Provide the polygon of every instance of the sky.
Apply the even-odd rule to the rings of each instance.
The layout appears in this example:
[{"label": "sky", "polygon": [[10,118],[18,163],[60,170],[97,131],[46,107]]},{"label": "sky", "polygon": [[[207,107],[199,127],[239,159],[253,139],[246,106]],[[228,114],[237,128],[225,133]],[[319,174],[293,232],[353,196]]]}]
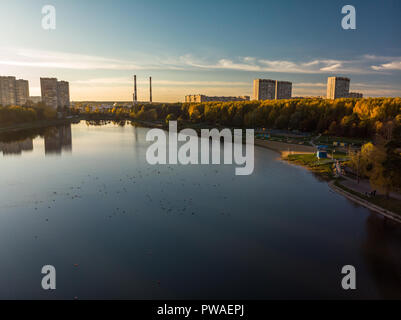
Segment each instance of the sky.
[{"label": "sky", "polygon": [[[226,95],[231,96],[252,95],[253,79],[261,78],[293,81],[293,96],[326,95],[327,76],[347,76],[351,78],[351,91],[362,92],[366,96],[401,96],[401,0],[356,0],[346,1],[290,0],[264,1],[252,0],[125,0],[0,0],[0,75],[10,75],[29,80],[31,96],[40,95],[40,77],[56,77],[70,82],[70,98],[75,101],[132,101],[134,73],[138,79],[138,99],[146,102],[149,98],[148,77],[153,77],[153,101],[166,102],[183,101],[186,94]],[[356,10],[356,30],[344,30],[341,26],[342,6],[352,4]],[[42,7],[53,4],[56,10],[56,30],[42,29]]]}]

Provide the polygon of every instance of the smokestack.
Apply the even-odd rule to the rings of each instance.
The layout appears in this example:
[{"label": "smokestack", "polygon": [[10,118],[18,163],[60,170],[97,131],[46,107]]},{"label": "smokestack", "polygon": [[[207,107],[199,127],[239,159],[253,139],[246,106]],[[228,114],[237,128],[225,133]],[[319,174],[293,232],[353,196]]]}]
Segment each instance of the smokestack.
[{"label": "smokestack", "polygon": [[137,86],[136,75],[134,75],[134,86],[133,101],[134,106],[137,102]]},{"label": "smokestack", "polygon": [[152,103],[152,77],[150,77],[150,103]]}]

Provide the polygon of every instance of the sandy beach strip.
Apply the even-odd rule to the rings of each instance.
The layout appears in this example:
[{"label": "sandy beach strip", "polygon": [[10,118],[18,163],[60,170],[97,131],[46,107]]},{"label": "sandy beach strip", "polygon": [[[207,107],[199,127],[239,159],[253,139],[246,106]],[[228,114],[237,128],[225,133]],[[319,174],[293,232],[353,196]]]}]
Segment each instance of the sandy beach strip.
[{"label": "sandy beach strip", "polygon": [[286,157],[289,154],[312,154],[316,152],[315,148],[311,146],[302,145],[294,144],[290,144],[282,142],[275,141],[263,140],[255,139],[255,145],[258,146],[268,148],[275,151],[279,152],[282,156],[282,157]]}]

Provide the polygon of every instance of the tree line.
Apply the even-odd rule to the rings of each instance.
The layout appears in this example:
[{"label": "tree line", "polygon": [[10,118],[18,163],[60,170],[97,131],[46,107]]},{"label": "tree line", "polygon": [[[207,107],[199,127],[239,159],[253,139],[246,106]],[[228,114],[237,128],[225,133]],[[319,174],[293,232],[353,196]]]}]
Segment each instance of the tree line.
[{"label": "tree line", "polygon": [[382,137],[378,136],[374,144],[370,143],[370,142],[362,146],[361,150],[353,153],[349,162],[354,171],[357,174],[358,182],[360,177],[368,178],[372,187],[380,190],[384,192],[388,198],[391,191],[399,192],[401,189],[401,126],[399,126],[394,129],[390,140],[386,140]]},{"label": "tree line", "polygon": [[[216,102],[200,103],[138,104],[134,106],[107,108],[109,109],[91,108],[83,103],[77,105],[69,110],[70,114],[79,115],[88,120],[111,120],[115,121],[128,120],[135,120],[158,121],[166,124],[172,120],[177,120],[183,124],[198,123],[204,123],[230,127],[263,128],[271,128],[311,132],[339,136],[363,138],[375,141],[365,145],[351,157],[351,166],[362,176],[369,178],[372,185],[382,188],[387,194],[392,190],[399,190],[401,186],[401,98],[382,98],[344,99],[328,100],[315,98],[309,99],[275,100],[238,102]],[[27,106],[21,106],[0,107],[0,125],[8,125],[39,120],[52,119],[56,117],[56,110],[46,107],[42,102],[31,107]]]},{"label": "tree line", "polygon": [[[390,141],[394,129],[401,124],[401,98],[336,99],[332,100],[314,98],[309,99],[272,100],[239,102],[229,102],[142,104],[124,107],[115,107],[107,109],[95,108],[90,108],[84,104],[78,104],[68,112],[78,115],[82,115],[89,119],[111,119],[120,120],[127,119],[166,122],[173,120],[189,123],[205,123],[233,127],[260,128],[271,128],[309,132],[348,137],[354,137],[372,139],[377,133]],[[5,107],[0,107],[0,125],[19,123],[52,118],[56,117],[56,111],[40,103],[32,107],[21,107],[17,106]]]},{"label": "tree line", "polygon": [[164,121],[175,120],[196,123],[207,123],[233,127],[262,128],[271,128],[301,131],[348,137],[371,138],[378,134],[390,138],[391,133],[396,126],[401,125],[401,98],[377,98],[355,99],[343,99],[329,100],[315,98],[309,99],[273,100],[240,102],[211,102],[203,103],[139,104],[128,108],[116,107],[105,110],[81,108],[80,113],[93,116],[94,118],[108,115],[118,119],[127,118],[151,121]]},{"label": "tree line", "polygon": [[50,107],[47,107],[44,103],[39,103],[33,106],[8,106],[4,107],[0,105],[0,125],[4,126],[23,123],[28,122],[33,122],[39,120],[44,120],[55,119],[57,111]]}]

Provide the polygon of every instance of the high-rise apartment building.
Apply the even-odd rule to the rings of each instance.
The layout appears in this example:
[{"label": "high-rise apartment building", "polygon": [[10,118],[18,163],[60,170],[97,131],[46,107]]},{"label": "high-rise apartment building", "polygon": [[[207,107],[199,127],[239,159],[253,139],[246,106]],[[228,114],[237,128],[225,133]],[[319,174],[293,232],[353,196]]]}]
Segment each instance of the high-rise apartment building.
[{"label": "high-rise apartment building", "polygon": [[290,99],[292,96],[292,83],[287,81],[280,81],[268,79],[254,79],[254,86],[253,90],[254,92],[254,100],[264,100],[285,99]]},{"label": "high-rise apartment building", "polygon": [[16,103],[18,106],[22,106],[26,104],[29,99],[29,82],[26,80],[18,79],[20,80],[16,80],[15,92],[16,96]]},{"label": "high-rise apartment building", "polygon": [[59,107],[70,107],[69,83],[65,81],[59,81],[55,78],[40,78],[41,86],[41,92],[42,100],[46,105],[56,109]]},{"label": "high-rise apartment building", "polygon": [[0,105],[7,106],[12,105],[16,105],[21,106],[26,104],[29,98],[29,81],[20,79],[16,80],[16,78],[12,76],[2,76],[0,79]]},{"label": "high-rise apartment building", "polygon": [[15,77],[7,76],[1,76],[0,79],[0,105],[7,106],[12,105],[16,105],[16,79]]},{"label": "high-rise apartment building", "polygon": [[327,89],[327,99],[348,98],[349,96],[350,83],[350,79],[349,78],[341,77],[330,77],[328,78]]},{"label": "high-rise apartment building", "polygon": [[58,87],[56,78],[41,78],[40,77],[42,102],[46,105],[55,109],[57,109],[58,105],[58,100],[57,87]]},{"label": "high-rise apartment building", "polygon": [[69,85],[69,83],[65,81],[58,81],[57,84],[58,103],[58,107],[62,108],[71,106],[70,105]]},{"label": "high-rise apartment building", "polygon": [[276,82],[275,80],[267,79],[255,79],[254,81],[254,85],[253,92],[254,100],[271,100],[275,99],[275,92]]},{"label": "high-rise apartment building", "polygon": [[287,81],[276,81],[275,92],[275,99],[291,99],[292,95],[292,83]]}]

